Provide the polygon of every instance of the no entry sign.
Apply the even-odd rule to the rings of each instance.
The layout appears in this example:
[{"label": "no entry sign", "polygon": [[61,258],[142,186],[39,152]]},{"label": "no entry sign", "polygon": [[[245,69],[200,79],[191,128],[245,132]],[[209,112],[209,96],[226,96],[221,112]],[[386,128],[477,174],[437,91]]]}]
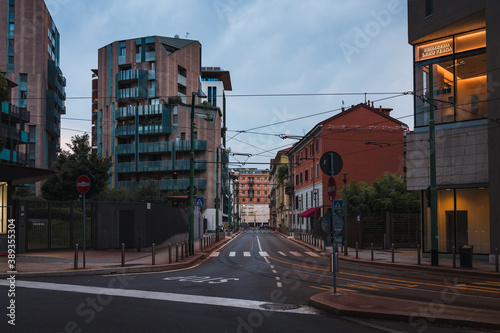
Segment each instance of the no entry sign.
[{"label": "no entry sign", "polygon": [[336,183],[333,177],[330,177],[328,180],[327,187],[327,191],[329,198],[330,201],[332,201],[335,199],[337,190],[336,189]]},{"label": "no entry sign", "polygon": [[96,181],[92,174],[86,172],[78,175],[75,180],[73,184],[74,184],[73,191],[77,197],[81,199],[84,197],[88,200],[94,192],[96,188]]},{"label": "no entry sign", "polygon": [[91,182],[90,178],[86,175],[80,175],[77,179],[76,184],[76,188],[79,193],[84,194],[85,194],[90,190],[91,186]]}]

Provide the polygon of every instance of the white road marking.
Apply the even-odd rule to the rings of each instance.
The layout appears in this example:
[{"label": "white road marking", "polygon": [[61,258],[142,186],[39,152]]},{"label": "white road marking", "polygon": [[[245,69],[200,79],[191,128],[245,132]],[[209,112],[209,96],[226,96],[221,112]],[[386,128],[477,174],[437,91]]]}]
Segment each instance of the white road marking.
[{"label": "white road marking", "polygon": [[259,237],[257,235],[257,240],[259,248],[259,251],[262,252],[263,251],[260,243]]},{"label": "white road marking", "polygon": [[283,252],[281,251],[279,251],[277,252],[283,256],[285,256],[287,255]]},{"label": "white road marking", "polygon": [[[263,311],[280,312],[300,314],[311,314],[316,315],[320,313],[317,310],[308,306],[302,306],[296,309],[286,310],[271,310],[269,305],[274,305],[278,308],[282,308],[283,304],[273,303],[260,301],[220,297],[180,294],[128,289],[107,288],[88,286],[62,284],[39,282],[18,280],[15,287],[47,290],[65,292],[125,297],[175,302],[228,307],[242,308]],[[9,281],[5,280],[0,280],[0,286],[9,286]]]},{"label": "white road marking", "polygon": [[236,256],[236,252],[232,251],[229,253],[229,257],[235,257]]},{"label": "white road marking", "polygon": [[209,256],[212,257],[218,257],[220,253],[218,252],[214,252]]},{"label": "white road marking", "polygon": [[266,251],[262,251],[258,253],[261,255],[259,256],[265,257],[269,256],[267,252]]},{"label": "white road marking", "polygon": [[281,282],[277,282],[277,286],[278,288],[282,288],[282,283]]},{"label": "white road marking", "polygon": [[301,257],[303,255],[299,253],[294,251],[290,251],[291,254],[297,257]]},{"label": "white road marking", "polygon": [[319,257],[321,256],[313,252],[304,252],[307,254],[314,257]]},{"label": "white road marking", "polygon": [[245,252],[243,253],[244,257],[250,257],[251,255],[251,253],[249,252]]},{"label": "white road marking", "polygon": [[277,274],[277,271],[273,269],[273,271],[272,269],[273,274]]}]

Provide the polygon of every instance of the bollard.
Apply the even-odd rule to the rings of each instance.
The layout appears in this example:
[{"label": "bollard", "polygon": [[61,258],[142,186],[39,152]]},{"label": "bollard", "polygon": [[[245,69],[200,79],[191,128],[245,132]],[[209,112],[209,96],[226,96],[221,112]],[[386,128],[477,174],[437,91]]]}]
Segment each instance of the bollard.
[{"label": "bollard", "polygon": [[395,252],[394,243],[391,243],[392,260],[393,264],[395,262],[394,258]]},{"label": "bollard", "polygon": [[456,247],[454,246],[452,246],[452,264],[453,268],[456,268]]},{"label": "bollard", "polygon": [[155,265],[155,243],[152,243],[152,265]]},{"label": "bollard", "polygon": [[201,252],[203,249],[202,238],[200,235],[199,242],[199,248]]},{"label": "bollard", "polygon": [[417,244],[417,262],[419,266],[421,263],[421,253],[420,244]]},{"label": "bollard", "polygon": [[347,256],[348,254],[347,241],[344,241],[344,255]]},{"label": "bollard", "polygon": [[175,244],[176,248],[176,262],[180,261],[179,260],[179,254],[178,247],[178,243]]},{"label": "bollard", "polygon": [[184,245],[182,241],[180,245],[181,249],[181,260],[185,259],[184,258]]},{"label": "bollard", "polygon": [[141,238],[138,238],[137,247],[137,252],[140,252],[141,246]]},{"label": "bollard", "polygon": [[184,242],[184,246],[185,246],[184,250],[185,254],[185,258],[187,259],[190,251],[189,250],[189,244],[187,240],[185,238]]},{"label": "bollard", "polygon": [[121,255],[122,253],[121,260],[121,267],[124,267],[125,265],[125,244],[123,243],[121,243]]},{"label": "bollard", "polygon": [[74,265],[74,269],[78,269],[78,256],[79,258],[78,251],[79,251],[78,246],[80,245],[76,244],[75,245],[75,250]]},{"label": "bollard", "polygon": [[356,249],[356,259],[360,258],[358,256],[359,246],[358,242],[355,243]]},{"label": "bollard", "polygon": [[373,262],[374,258],[374,252],[373,243],[371,243],[371,259]]},{"label": "bollard", "polygon": [[495,248],[495,271],[498,272],[499,272],[499,257],[498,248]]},{"label": "bollard", "polygon": [[171,243],[168,243],[168,249],[169,263],[172,263],[172,250]]}]

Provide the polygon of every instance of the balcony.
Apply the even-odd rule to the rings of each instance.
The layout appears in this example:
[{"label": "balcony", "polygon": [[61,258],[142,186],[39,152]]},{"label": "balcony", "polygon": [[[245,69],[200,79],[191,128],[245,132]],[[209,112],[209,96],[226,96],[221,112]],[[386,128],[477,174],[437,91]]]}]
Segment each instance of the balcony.
[{"label": "balcony", "polygon": [[[186,190],[189,185],[189,179],[169,179],[167,180],[159,180],[160,189],[165,191],[178,189],[179,190]],[[121,188],[133,189],[138,183],[134,181],[119,181],[116,185]],[[207,186],[207,183],[206,179],[194,179],[194,186],[201,190],[206,190]],[[142,184],[145,181],[141,181]]]},{"label": "balcony", "polygon": [[16,106],[6,102],[1,102],[1,109],[2,113],[9,114],[14,118],[18,118],[17,119],[25,122],[29,122],[30,120],[30,113],[24,109],[21,109]]},{"label": "balcony", "polygon": [[13,127],[3,127],[1,128],[0,129],[0,133],[1,133],[8,139],[12,139],[17,141],[17,140],[22,143],[27,143],[28,141],[28,133]]},{"label": "balcony", "polygon": [[147,70],[139,69],[131,69],[127,70],[121,71],[116,74],[116,79],[117,83],[129,82],[134,81],[142,81],[147,80],[148,75],[148,71]]},{"label": "balcony", "polygon": [[[143,143],[139,143],[139,153],[157,153],[170,152],[174,150],[177,151],[190,151],[190,141],[184,140],[180,141],[159,142]],[[197,151],[202,151],[206,150],[206,140],[194,140],[194,149]]]},{"label": "balcony", "polygon": [[[176,160],[174,166],[175,166],[175,170],[190,170],[190,160]],[[207,168],[207,164],[206,160],[196,159],[194,161],[194,169],[197,170],[206,170]]]},{"label": "balcony", "polygon": [[145,99],[148,95],[148,90],[144,87],[133,87],[135,88],[130,88],[118,89],[116,99],[119,100],[141,99]]},{"label": "balcony", "polygon": [[115,166],[115,173],[119,173],[136,172],[136,163],[134,162],[126,162],[122,163],[117,163]]},{"label": "balcony", "polygon": [[171,171],[173,166],[173,165],[172,161],[149,161],[147,162],[139,162],[138,165],[138,172],[152,172]]},{"label": "balcony", "polygon": [[135,148],[135,144],[121,144],[117,146],[116,145],[115,152],[116,154],[120,155],[135,154],[136,150]]}]

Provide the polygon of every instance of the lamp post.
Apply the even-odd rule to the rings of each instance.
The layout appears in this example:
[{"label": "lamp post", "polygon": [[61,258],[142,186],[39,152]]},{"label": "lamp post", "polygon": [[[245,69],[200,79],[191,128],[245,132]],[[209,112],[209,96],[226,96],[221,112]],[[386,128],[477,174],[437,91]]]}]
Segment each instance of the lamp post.
[{"label": "lamp post", "polygon": [[190,224],[189,233],[189,249],[190,255],[194,255],[194,127],[195,105],[195,97],[198,96],[198,98],[206,98],[205,93],[199,87],[198,92],[192,92],[192,98],[190,120],[191,120],[190,129],[190,168],[189,191],[189,220]]}]

